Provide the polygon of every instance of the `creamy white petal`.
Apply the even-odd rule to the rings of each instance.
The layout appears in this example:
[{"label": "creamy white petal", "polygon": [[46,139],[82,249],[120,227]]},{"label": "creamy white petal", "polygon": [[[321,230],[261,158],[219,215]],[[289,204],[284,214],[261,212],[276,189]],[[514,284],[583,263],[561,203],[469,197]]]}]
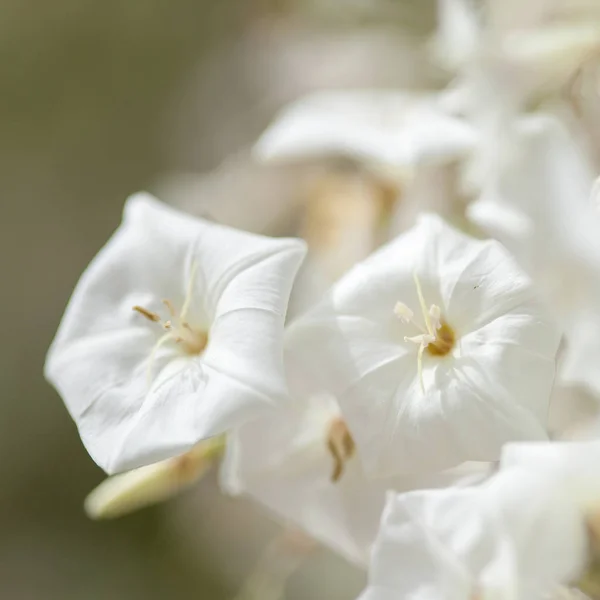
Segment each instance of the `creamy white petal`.
[{"label": "creamy white petal", "polygon": [[[76,287],[47,358],[46,375],[61,394],[93,459],[108,472],[126,470],[184,453],[200,440],[216,435],[269,408],[287,396],[282,363],[282,332],[292,282],[305,252],[304,244],[298,240],[265,238],[196,219],[168,207],[143,193],[127,200],[122,225],[88,267]],[[185,353],[174,343],[156,344],[165,332],[132,309],[136,305],[169,315],[161,300],[169,299],[176,311],[182,311],[187,295],[190,301],[186,317],[192,329],[208,331],[209,343],[203,355]]]},{"label": "creamy white petal", "polygon": [[473,147],[475,136],[470,126],[465,122],[441,111],[434,98],[421,97],[399,92],[357,91],[333,91],[315,93],[300,100],[285,109],[255,145],[255,153],[261,160],[281,160],[306,159],[342,155],[363,162],[395,168],[408,167],[422,163],[444,161],[462,155]]},{"label": "creamy white petal", "polygon": [[[589,199],[594,179],[589,159],[577,141],[558,120],[550,115],[538,114],[520,120],[512,138],[516,157],[498,164],[495,178],[490,181],[483,198],[470,207],[468,215],[489,234],[501,240],[512,252],[536,282],[560,321],[566,335],[565,354],[559,369],[560,381],[568,385],[583,385],[597,393],[600,385],[594,357],[600,355],[600,338],[594,334],[597,327],[597,307],[600,301],[600,244],[598,237],[600,218]],[[519,215],[516,219],[505,218],[507,215]]]},{"label": "creamy white petal", "polygon": [[560,482],[562,486],[570,492],[578,503],[582,510],[592,510],[597,515],[600,502],[600,479],[598,475],[598,464],[600,460],[600,440],[587,440],[585,441],[570,441],[547,443],[542,442],[534,443],[512,443],[505,446],[502,453],[501,468],[506,469],[517,467],[528,469],[532,472],[546,472]]},{"label": "creamy white petal", "polygon": [[[528,278],[499,243],[477,241],[462,234],[432,215],[423,216],[415,227],[388,244],[344,276],[318,306],[289,326],[289,348],[310,370],[310,378],[337,397],[355,439],[367,471],[387,475],[447,468],[467,460],[498,460],[502,444],[512,440],[546,439],[545,423],[560,334]],[[454,331],[457,340],[449,355],[442,357],[423,355],[423,392],[417,370],[417,345],[405,342],[404,337],[421,333],[416,327],[402,322],[392,310],[398,301],[418,310],[419,304],[412,273],[418,273],[425,300],[440,307],[443,317]]]},{"label": "creamy white petal", "polygon": [[416,492],[389,496],[373,555],[368,586],[360,600],[390,600],[395,597],[409,600],[446,598],[467,600],[474,597],[489,598],[539,598],[557,582],[567,582],[582,569],[586,558],[588,539],[582,514],[568,493],[551,478],[537,476],[525,470],[513,469],[502,473],[478,487]]}]

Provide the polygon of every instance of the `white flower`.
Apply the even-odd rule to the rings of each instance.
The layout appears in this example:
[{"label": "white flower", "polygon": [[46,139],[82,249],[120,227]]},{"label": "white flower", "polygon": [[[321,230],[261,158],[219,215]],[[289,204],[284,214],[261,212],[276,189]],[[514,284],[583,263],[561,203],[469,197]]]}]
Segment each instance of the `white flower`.
[{"label": "white flower", "polygon": [[497,238],[507,246],[535,281],[552,308],[564,331],[566,340],[563,356],[559,364],[559,382],[585,386],[596,393],[600,394],[600,376],[595,366],[600,357],[600,338],[595,333],[600,326],[600,244],[598,240],[600,218],[589,197],[594,180],[592,169],[586,156],[577,142],[557,119],[548,114],[535,114],[519,120],[512,131],[510,150],[506,156],[500,156],[481,196],[468,210],[468,217],[489,234]]},{"label": "white flower", "polygon": [[353,562],[366,566],[370,549],[376,534],[387,491],[391,489],[402,490],[448,485],[463,477],[483,472],[487,465],[466,465],[463,469],[419,476],[371,479],[365,475],[350,431],[343,419],[334,397],[324,392],[303,396],[295,396],[291,404],[272,414],[244,425],[229,435],[221,479],[224,490],[232,494],[248,494],[280,518],[293,524]]},{"label": "white flower", "polygon": [[328,91],[314,93],[288,106],[263,135],[255,146],[255,154],[262,160],[285,160],[345,156],[378,169],[400,173],[410,171],[418,165],[445,162],[462,155],[473,147],[475,140],[472,128],[460,119],[444,113],[438,106],[436,97],[399,92],[367,91]]},{"label": "white flower", "polygon": [[367,470],[385,475],[440,470],[468,460],[497,461],[503,443],[513,440],[546,439],[545,424],[560,335],[537,298],[531,282],[501,245],[493,241],[477,241],[451,228],[435,215],[423,215],[413,229],[395,239],[345,275],[316,307],[289,327],[288,350],[307,366],[311,379],[337,397]]},{"label": "white flower", "polygon": [[534,0],[528,3],[515,0],[488,0],[484,12],[475,8],[475,3],[468,0],[441,0],[438,16],[439,22],[436,38],[437,53],[442,64],[460,71],[460,86],[465,94],[473,94],[471,100],[477,101],[477,95],[483,95],[494,103],[516,101],[520,104],[533,95],[538,97],[545,92],[555,92],[568,82],[594,55],[600,44],[600,11],[596,1],[558,0]]},{"label": "white flower", "polygon": [[480,486],[459,489],[431,490],[398,495],[390,494],[373,554],[368,586],[359,600],[390,600],[398,598],[409,600],[434,600],[445,598],[452,600],[526,600],[541,599],[560,584],[567,583],[580,574],[586,563],[589,539],[585,519],[569,492],[552,478],[522,469],[512,469],[502,472]]},{"label": "white flower", "polygon": [[287,395],[282,366],[282,333],[291,286],[306,249],[298,240],[265,238],[186,216],[143,194],[130,198],[125,207],[123,223],[87,269],[75,289],[47,358],[46,377],[57,387],[78,427],[83,441],[94,460],[109,473],[129,469],[184,453],[200,440],[219,434],[279,404]]}]

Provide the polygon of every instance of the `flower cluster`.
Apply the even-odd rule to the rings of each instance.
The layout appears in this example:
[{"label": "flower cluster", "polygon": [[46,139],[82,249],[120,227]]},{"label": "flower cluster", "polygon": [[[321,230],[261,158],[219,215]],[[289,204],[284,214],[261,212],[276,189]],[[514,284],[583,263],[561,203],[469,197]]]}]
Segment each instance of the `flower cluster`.
[{"label": "flower cluster", "polygon": [[91,456],[111,476],[88,496],[85,507],[92,517],[112,517],[166,498],[198,480],[213,463],[220,463],[220,484],[224,494],[249,496],[279,518],[369,571],[369,583],[360,600],[501,600],[539,599],[574,593],[594,596],[600,588],[600,434],[597,419],[600,397],[600,227],[597,153],[600,148],[597,86],[589,92],[600,52],[600,4],[595,0],[489,0],[479,12],[466,0],[442,0],[434,50],[452,77],[447,89],[417,92],[320,91],[285,108],[254,146],[254,160],[271,166],[320,162],[319,179],[301,205],[295,238],[267,237],[191,216],[142,193],[127,200],[122,224],[80,278],[48,355],[45,374],[61,395]]}]

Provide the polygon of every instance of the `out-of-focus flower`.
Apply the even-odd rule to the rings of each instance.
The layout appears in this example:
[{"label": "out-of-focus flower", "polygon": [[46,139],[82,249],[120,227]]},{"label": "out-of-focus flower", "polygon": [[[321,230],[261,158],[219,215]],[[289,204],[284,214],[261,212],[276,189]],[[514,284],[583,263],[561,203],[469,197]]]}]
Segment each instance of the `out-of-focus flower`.
[{"label": "out-of-focus flower", "polygon": [[494,171],[488,179],[482,195],[467,211],[468,217],[486,232],[504,243],[536,282],[558,318],[565,333],[565,343],[559,367],[559,382],[570,385],[583,385],[600,395],[600,377],[595,366],[600,357],[600,342],[594,334],[600,325],[598,306],[600,302],[600,244],[598,240],[600,217],[589,198],[593,182],[593,170],[581,148],[561,123],[551,115],[537,114],[519,119],[512,133],[511,152],[498,156]]},{"label": "out-of-focus flower", "polygon": [[109,473],[133,468],[185,453],[201,440],[219,434],[276,406],[287,397],[282,361],[282,334],[291,286],[306,249],[300,240],[267,238],[220,226],[180,213],[144,194],[132,197],[126,204],[122,225],[89,266],[76,287],[46,361],[46,375],[60,393],[78,426],[84,444],[95,461]]},{"label": "out-of-focus flower", "polygon": [[503,443],[513,440],[543,439],[560,335],[542,305],[531,282],[499,243],[478,241],[461,234],[434,215],[423,215],[413,229],[393,240],[344,276],[315,308],[289,326],[287,347],[297,360],[303,361],[316,384],[336,395],[368,472],[383,475],[422,472],[447,468],[468,460],[497,461]]},{"label": "out-of-focus flower", "polygon": [[[371,178],[396,188],[396,201],[385,208],[392,221],[392,231],[400,231],[413,224],[416,212],[427,210],[441,210],[443,214],[452,214],[455,209],[452,194],[443,195],[445,202],[439,202],[440,179],[434,176],[437,170],[443,171],[447,165],[466,155],[475,147],[477,136],[472,126],[462,119],[443,110],[441,100],[433,93],[422,93],[348,90],[319,92],[300,99],[282,111],[256,144],[255,155],[260,161],[283,163],[338,157],[349,159],[366,169]],[[432,176],[437,179],[434,194],[422,193],[423,182]]]},{"label": "out-of-focus flower", "polygon": [[469,91],[471,101],[476,103],[485,87],[500,95],[496,100],[523,102],[529,99],[539,99],[545,94],[554,93],[568,82],[587,61],[591,59],[600,48],[600,11],[597,3],[566,0],[535,0],[525,3],[509,0],[488,0],[482,10],[468,0],[440,0],[439,24],[436,40],[437,54],[445,65],[460,72],[460,86]]},{"label": "out-of-focus flower", "polygon": [[85,510],[89,517],[96,519],[115,518],[152,504],[167,500],[201,479],[224,449],[224,438],[215,437],[197,444],[185,454],[126,472],[111,476],[104,481],[89,494],[85,502]]},{"label": "out-of-focus flower", "polygon": [[474,598],[494,600],[541,599],[562,584],[568,584],[582,573],[589,558],[589,529],[585,516],[570,491],[557,478],[525,469],[513,468],[501,472],[482,485],[468,488],[423,491],[397,495],[390,494],[374,550],[368,586],[360,600],[390,600],[394,598],[446,598],[470,600]]},{"label": "out-of-focus flower", "polygon": [[310,384],[300,365],[292,365],[288,361],[287,366],[293,402],[284,408],[266,417],[244,425],[229,435],[226,455],[221,478],[224,490],[232,494],[244,494],[252,497],[282,519],[290,522],[355,563],[366,565],[370,548],[375,538],[387,490],[405,490],[448,485],[468,476],[483,473],[488,465],[465,465],[463,469],[410,477],[370,478],[364,472],[351,432],[344,420],[334,397],[326,393],[294,394],[300,387],[307,388]]},{"label": "out-of-focus flower", "polygon": [[462,120],[441,111],[434,97],[400,92],[366,91],[327,91],[313,94],[299,100],[284,110],[255,145],[256,158],[267,161],[307,160],[322,157],[343,156],[402,179],[404,171],[410,173],[417,165],[445,162],[462,155],[473,147],[475,137],[471,127]]},{"label": "out-of-focus flower", "polygon": [[326,394],[311,396],[267,418],[243,426],[230,436],[222,476],[224,490],[232,494],[243,494],[251,496],[282,519],[292,522],[317,539],[354,562],[366,564],[370,544],[374,540],[386,493],[393,484],[389,479],[367,480],[355,455],[354,442],[334,399]]},{"label": "out-of-focus flower", "polygon": [[[302,233],[308,242],[310,252],[299,290],[313,298],[323,292],[355,263],[365,258],[392,234],[412,226],[418,213],[429,208],[451,216],[456,210],[452,173],[449,166],[472,149],[476,140],[472,127],[461,119],[443,112],[433,93],[346,90],[317,92],[302,98],[284,109],[255,145],[254,154],[259,161],[271,165],[307,165],[319,160],[324,162],[320,177],[317,173],[312,193],[307,195],[307,206]],[[343,169],[336,161],[350,161]]]}]

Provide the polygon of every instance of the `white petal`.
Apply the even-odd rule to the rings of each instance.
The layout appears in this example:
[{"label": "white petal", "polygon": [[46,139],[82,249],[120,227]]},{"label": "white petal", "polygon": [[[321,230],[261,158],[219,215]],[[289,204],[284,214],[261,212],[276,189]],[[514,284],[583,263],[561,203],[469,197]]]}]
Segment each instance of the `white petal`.
[{"label": "white petal", "polygon": [[[524,592],[517,597],[537,597],[542,590],[548,590],[556,582],[568,582],[583,566],[587,551],[587,537],[582,515],[570,498],[553,479],[533,476],[527,471],[514,470],[499,475],[477,488],[435,490],[396,495],[390,494],[373,554],[368,587],[361,600],[444,598],[467,600],[478,595],[474,591],[480,591],[483,598],[512,598],[516,591]],[[494,595],[500,590],[509,595]]]},{"label": "white petal", "polygon": [[[510,249],[536,282],[561,322],[566,334],[565,357],[559,372],[560,381],[566,384],[583,385],[592,390],[600,391],[600,381],[593,356],[600,355],[600,344],[593,332],[597,327],[597,307],[600,300],[600,247],[598,243],[599,215],[590,205],[589,195],[593,180],[591,167],[588,159],[576,140],[557,119],[548,115],[539,114],[519,120],[518,132],[513,139],[516,158],[498,166],[497,179],[487,191],[485,198],[470,207],[468,215],[488,232],[498,238]],[[516,221],[504,217],[517,213],[523,226],[513,226]]]},{"label": "white petal", "polygon": [[[221,473],[221,480],[224,490],[232,494],[243,494],[253,498],[280,519],[294,524],[313,537],[355,563],[366,564],[370,547],[375,537],[386,493],[390,489],[402,490],[447,485],[464,476],[465,471],[452,472],[400,478],[368,479],[363,471],[358,457],[354,456],[346,462],[340,479],[333,483],[331,479],[334,463],[326,445],[329,427],[333,419],[339,418],[339,409],[334,398],[326,394],[316,394],[304,398],[296,397],[292,404],[271,415],[244,425],[228,438],[227,450]],[[470,472],[474,474],[484,471],[486,465],[473,465]]]},{"label": "white petal", "polygon": [[[265,238],[193,218],[169,208],[142,193],[127,202],[122,225],[86,270],[75,290],[47,358],[46,375],[61,394],[93,459],[108,472],[130,469],[184,453],[202,439],[212,437],[261,412],[287,396],[282,367],[282,332],[291,286],[306,249],[299,240]],[[162,334],[156,323],[150,323],[131,309],[135,304],[160,312],[162,299],[169,298],[178,311],[182,309],[193,265],[196,271],[187,321],[199,328],[210,328],[206,357],[184,355],[175,344],[163,344],[148,368],[153,348]]]},{"label": "white petal", "polygon": [[529,469],[533,472],[547,472],[556,479],[560,479],[562,485],[574,498],[583,511],[592,508],[597,512],[600,501],[600,482],[597,472],[597,466],[600,459],[600,441],[571,441],[547,443],[512,443],[505,446],[502,453],[501,467],[507,469],[517,467]]},{"label": "white petal", "polygon": [[465,153],[474,146],[474,133],[467,123],[440,111],[434,100],[415,97],[402,93],[345,91],[341,92],[319,92],[302,99],[287,108],[261,138],[255,148],[256,155],[263,160],[283,160],[315,158],[342,155],[364,162],[396,168],[427,162],[445,161]]},{"label": "white petal", "polygon": [[[467,460],[497,460],[503,443],[513,440],[546,439],[545,423],[560,333],[537,298],[532,284],[499,243],[475,241],[455,231],[434,216],[426,216],[412,230],[400,236],[360,264],[338,282],[320,305],[290,326],[288,333],[289,348],[310,370],[310,377],[336,396],[353,433],[367,471],[388,475],[447,468]],[[427,302],[440,306],[443,317],[455,331],[458,340],[452,354],[443,359],[424,355],[423,368],[425,395],[417,378],[417,346],[403,342],[406,335],[419,332],[400,321],[392,310],[398,300],[415,307],[419,306],[412,275],[417,270]]]}]

